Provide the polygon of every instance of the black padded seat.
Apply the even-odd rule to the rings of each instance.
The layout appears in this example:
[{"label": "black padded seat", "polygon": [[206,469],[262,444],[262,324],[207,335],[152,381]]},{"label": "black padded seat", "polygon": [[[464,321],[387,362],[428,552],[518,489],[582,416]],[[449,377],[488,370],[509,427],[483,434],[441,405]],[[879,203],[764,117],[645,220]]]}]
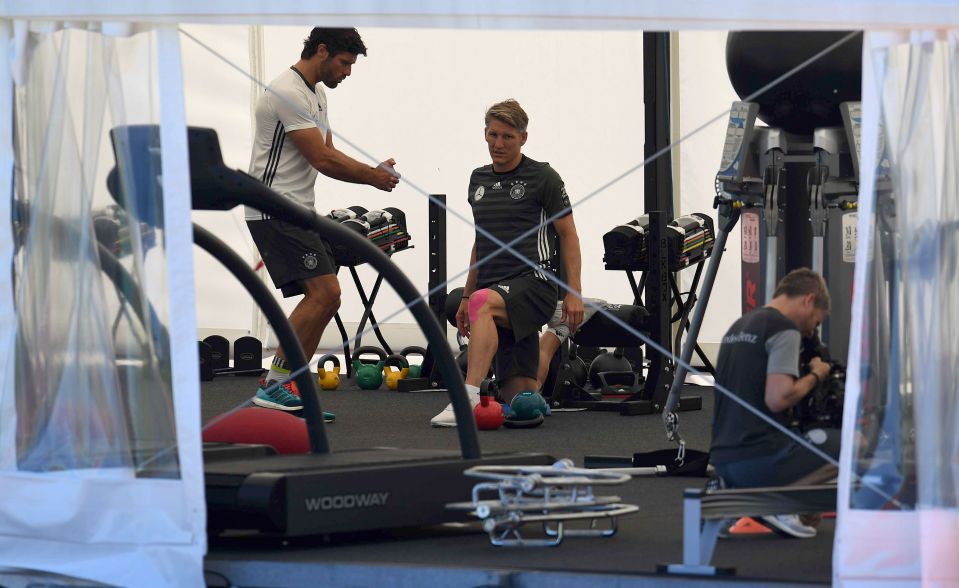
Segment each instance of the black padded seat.
[{"label": "black padded seat", "polygon": [[[572,338],[577,345],[593,347],[636,347],[641,345],[645,342],[634,334],[629,332],[603,313],[597,313],[575,333]],[[645,334],[647,330],[648,312],[643,306],[624,304],[608,304],[603,308],[626,324]]]}]

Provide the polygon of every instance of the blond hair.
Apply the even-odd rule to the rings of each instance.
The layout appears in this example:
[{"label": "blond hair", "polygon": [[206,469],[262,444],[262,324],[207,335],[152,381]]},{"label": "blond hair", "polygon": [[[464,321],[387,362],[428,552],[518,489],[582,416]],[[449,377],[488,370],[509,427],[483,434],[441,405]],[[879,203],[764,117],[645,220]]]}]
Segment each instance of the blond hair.
[{"label": "blond hair", "polygon": [[486,111],[484,121],[485,127],[489,126],[491,119],[495,119],[514,128],[520,132],[525,132],[528,126],[529,118],[527,114],[515,99],[508,99],[493,105]]}]

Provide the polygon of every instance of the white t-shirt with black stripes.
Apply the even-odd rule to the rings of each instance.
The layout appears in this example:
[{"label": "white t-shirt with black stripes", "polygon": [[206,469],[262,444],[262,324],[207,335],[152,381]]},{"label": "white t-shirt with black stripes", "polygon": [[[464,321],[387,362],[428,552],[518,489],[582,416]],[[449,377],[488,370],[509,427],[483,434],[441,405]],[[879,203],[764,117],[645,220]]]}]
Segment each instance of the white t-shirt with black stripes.
[{"label": "white t-shirt with black stripes", "polygon": [[[317,171],[286,136],[287,132],[315,127],[326,137],[330,131],[327,115],[327,98],[321,86],[310,86],[298,71],[291,68],[281,73],[258,98],[255,111],[256,128],[249,172],[251,176],[258,178],[277,192],[305,206],[313,208],[315,201],[315,183]],[[250,221],[264,218],[259,211],[247,206],[245,218]]]}]

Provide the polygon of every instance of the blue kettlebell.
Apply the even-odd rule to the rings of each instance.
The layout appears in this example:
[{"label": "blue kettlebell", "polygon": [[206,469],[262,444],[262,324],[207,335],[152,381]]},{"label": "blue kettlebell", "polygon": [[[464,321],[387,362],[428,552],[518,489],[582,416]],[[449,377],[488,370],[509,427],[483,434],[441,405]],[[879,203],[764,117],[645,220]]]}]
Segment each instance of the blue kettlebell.
[{"label": "blue kettlebell", "polygon": [[[357,384],[361,389],[368,390],[374,390],[379,388],[382,383],[383,377],[383,370],[386,358],[386,354],[381,348],[370,346],[364,346],[355,350],[353,354],[352,366]],[[369,363],[360,358],[365,354],[373,354],[377,356],[378,360],[374,362],[370,361]]]}]

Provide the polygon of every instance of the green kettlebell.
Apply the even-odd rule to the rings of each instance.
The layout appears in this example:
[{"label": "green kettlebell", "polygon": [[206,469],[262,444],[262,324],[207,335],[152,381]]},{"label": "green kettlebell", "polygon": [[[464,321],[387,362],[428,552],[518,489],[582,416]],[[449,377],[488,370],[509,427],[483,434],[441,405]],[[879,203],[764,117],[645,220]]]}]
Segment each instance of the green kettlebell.
[{"label": "green kettlebell", "polygon": [[[368,390],[374,390],[379,388],[383,379],[383,368],[385,364],[386,354],[383,350],[377,347],[368,346],[364,346],[355,350],[353,354],[352,366],[356,382],[361,389]],[[377,355],[378,361],[367,363],[360,358],[365,354],[372,354]]]},{"label": "green kettlebell", "polygon": [[412,355],[418,355],[425,360],[426,355],[426,351],[424,348],[417,346],[408,346],[401,350],[400,354],[407,360],[409,367],[408,377],[412,379],[423,377],[422,370],[422,360],[420,364],[411,364],[409,356]]},{"label": "green kettlebell", "polygon": [[[409,373],[409,365],[407,361],[402,355],[396,354],[387,357],[384,363],[383,373],[388,389],[396,391],[400,380],[405,379]],[[397,368],[395,371],[393,367]]]}]

